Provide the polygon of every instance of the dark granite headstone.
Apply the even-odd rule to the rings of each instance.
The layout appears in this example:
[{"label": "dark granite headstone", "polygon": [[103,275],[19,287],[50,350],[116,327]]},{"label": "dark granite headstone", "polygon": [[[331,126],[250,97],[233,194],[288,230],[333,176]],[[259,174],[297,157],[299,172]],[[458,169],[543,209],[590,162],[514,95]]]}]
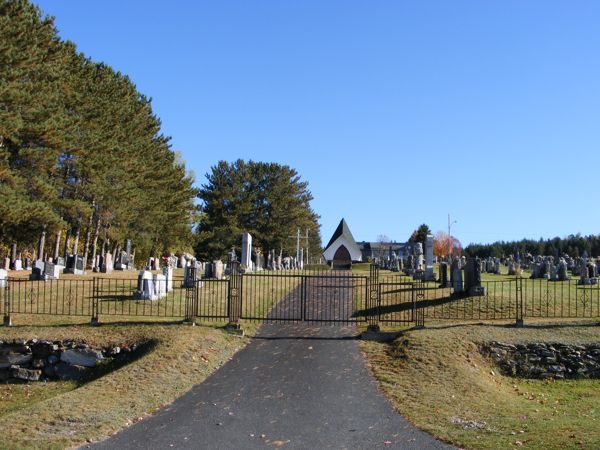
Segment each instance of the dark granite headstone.
[{"label": "dark granite headstone", "polygon": [[445,262],[441,262],[440,265],[440,283],[441,287],[447,287],[448,285],[448,264]]}]

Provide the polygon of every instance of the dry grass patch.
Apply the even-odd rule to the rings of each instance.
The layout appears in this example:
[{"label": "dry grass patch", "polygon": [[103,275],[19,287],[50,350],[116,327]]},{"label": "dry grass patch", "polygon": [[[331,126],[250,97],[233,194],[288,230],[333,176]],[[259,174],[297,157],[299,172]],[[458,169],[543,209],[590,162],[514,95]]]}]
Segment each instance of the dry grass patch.
[{"label": "dry grass patch", "polygon": [[132,362],[95,380],[82,385],[70,382],[33,383],[29,385],[6,384],[0,385],[0,397],[4,406],[0,409],[0,448],[63,448],[104,438],[154,412],[163,405],[168,404],[195,385],[201,382],[232,356],[246,341],[215,328],[174,325],[125,325],[113,324],[95,328],[85,325],[1,328],[0,339],[26,338],[79,340],[98,347],[115,343],[127,345],[145,343],[148,350]]},{"label": "dry grass patch", "polygon": [[488,324],[449,325],[432,325],[422,330],[407,330],[392,344],[362,342],[371,368],[382,389],[401,413],[419,427],[448,442],[461,447],[476,449],[519,448],[551,449],[600,448],[600,380],[570,381],[551,381],[523,380],[502,376],[492,362],[483,356],[478,349],[479,344],[496,340],[512,343],[541,342],[559,342],[581,344],[600,342],[600,328],[593,323],[570,323],[562,325],[536,323],[523,328]]}]

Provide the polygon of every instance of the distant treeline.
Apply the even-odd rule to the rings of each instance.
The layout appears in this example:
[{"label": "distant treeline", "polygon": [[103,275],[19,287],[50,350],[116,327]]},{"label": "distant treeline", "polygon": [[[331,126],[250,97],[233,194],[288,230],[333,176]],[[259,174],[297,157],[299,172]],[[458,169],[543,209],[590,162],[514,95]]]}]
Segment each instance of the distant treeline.
[{"label": "distant treeline", "polygon": [[508,242],[502,241],[495,242],[491,244],[470,244],[464,250],[465,254],[469,256],[490,257],[499,257],[513,255],[518,251],[521,256],[527,253],[535,255],[561,256],[567,254],[572,257],[582,256],[585,251],[590,256],[600,256],[600,235],[594,235],[584,236],[577,234],[562,238],[557,237],[545,240],[541,238],[538,240],[526,239]]},{"label": "distant treeline", "polygon": [[191,226],[195,218],[194,199],[197,193],[180,157],[170,147],[169,138],[161,134],[161,122],[152,110],[151,100],[139,92],[128,77],[105,64],[93,61],[77,51],[74,44],[60,40],[51,17],[44,17],[39,8],[24,0],[0,0],[0,251],[5,254],[12,242],[17,242],[19,250],[34,251],[44,235],[47,254],[71,252],[79,245],[78,253],[91,256],[102,242],[109,248],[131,237],[139,260],[152,253],[192,248]]}]

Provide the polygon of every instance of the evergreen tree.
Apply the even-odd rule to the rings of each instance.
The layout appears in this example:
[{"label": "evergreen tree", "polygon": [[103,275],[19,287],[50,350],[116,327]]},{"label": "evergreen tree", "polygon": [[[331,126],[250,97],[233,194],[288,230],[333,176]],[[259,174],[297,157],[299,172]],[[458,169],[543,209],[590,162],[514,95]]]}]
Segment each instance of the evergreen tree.
[{"label": "evergreen tree", "polygon": [[431,234],[430,228],[425,224],[421,224],[411,235],[408,242],[412,243],[421,242],[425,249],[427,235]]},{"label": "evergreen tree", "polygon": [[197,230],[198,240],[196,251],[201,258],[208,259],[223,257],[231,247],[239,246],[242,232],[249,232],[253,237],[253,246],[262,248],[265,252],[273,249],[289,255],[295,255],[296,242],[293,238],[299,228],[303,234],[308,231],[309,238],[309,253],[313,255],[321,254],[321,247],[319,217],[309,206],[313,198],[308,188],[308,182],[302,181],[296,170],[284,165],[270,163],[238,160],[233,163],[221,161],[206,175],[207,183],[202,186],[198,195],[202,202],[201,215]]},{"label": "evergreen tree", "polygon": [[193,179],[171,149],[168,138],[161,134],[161,123],[152,111],[151,100],[140,93],[129,78],[104,64],[99,64],[77,52],[73,43],[60,41],[51,18],[43,17],[39,9],[25,0],[0,0],[0,167],[0,248],[5,248],[14,240],[22,248],[35,248],[37,238],[54,236],[54,255],[62,247],[81,254],[94,253],[99,240],[115,245],[127,237],[133,239],[139,260],[151,253],[191,249],[191,228],[195,215]]}]

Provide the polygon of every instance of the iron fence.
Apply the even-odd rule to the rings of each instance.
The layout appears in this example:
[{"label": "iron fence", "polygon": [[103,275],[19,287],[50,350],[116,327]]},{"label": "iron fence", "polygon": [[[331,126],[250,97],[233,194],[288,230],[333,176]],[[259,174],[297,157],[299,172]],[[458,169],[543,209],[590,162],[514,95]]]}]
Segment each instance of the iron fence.
[{"label": "iron fence", "polygon": [[10,324],[11,315],[19,314],[91,317],[93,323],[103,317],[129,317],[215,321],[237,323],[241,320],[252,321],[364,324],[374,326],[379,323],[422,324],[426,321],[449,320],[506,320],[595,318],[600,317],[600,285],[579,285],[577,280],[553,281],[538,279],[513,278],[482,282],[478,295],[470,295],[451,286],[441,286],[435,282],[414,281],[407,276],[395,274],[381,275],[378,267],[373,264],[369,274],[360,275],[339,271],[295,271],[244,273],[234,270],[226,279],[202,279],[186,283],[181,277],[169,281],[154,281],[157,295],[151,299],[140,295],[137,279],[106,278],[102,277],[37,281],[9,278],[0,289],[0,312],[6,324]]}]

